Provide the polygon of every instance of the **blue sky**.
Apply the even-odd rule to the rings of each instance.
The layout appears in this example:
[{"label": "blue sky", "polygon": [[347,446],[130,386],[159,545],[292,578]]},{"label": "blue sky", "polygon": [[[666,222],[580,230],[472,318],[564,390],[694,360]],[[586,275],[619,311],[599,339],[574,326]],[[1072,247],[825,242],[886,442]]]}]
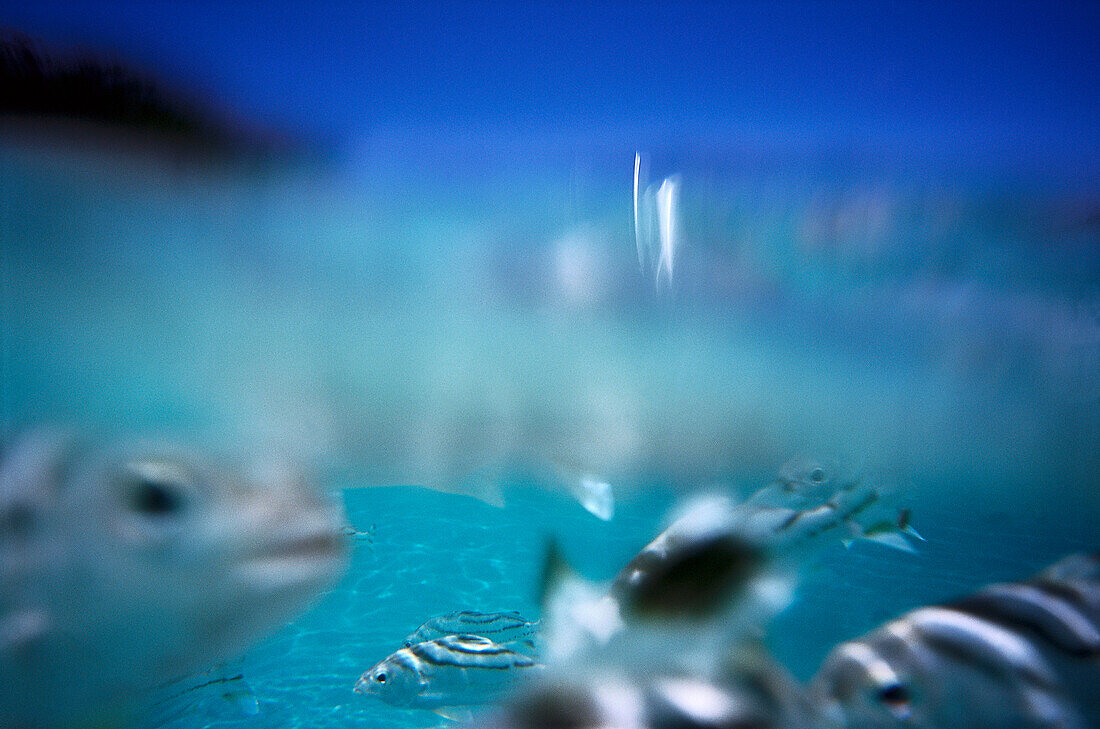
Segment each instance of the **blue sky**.
[{"label": "blue sky", "polygon": [[69,2],[0,0],[0,22],[44,39],[113,48],[206,90],[247,115],[345,145],[364,135],[389,132],[485,135],[582,134],[623,138],[699,139],[802,149],[895,147],[932,155],[963,155],[1097,172],[1100,155],[1100,3],[1001,2],[939,3],[602,2],[314,3],[268,0],[264,2]]}]

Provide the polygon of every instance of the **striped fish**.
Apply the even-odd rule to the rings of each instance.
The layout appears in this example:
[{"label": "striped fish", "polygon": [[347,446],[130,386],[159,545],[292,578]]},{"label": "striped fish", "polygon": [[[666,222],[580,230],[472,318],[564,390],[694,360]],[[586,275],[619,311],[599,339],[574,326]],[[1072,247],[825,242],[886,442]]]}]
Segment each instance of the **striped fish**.
[{"label": "striped fish", "polygon": [[769,484],[752,495],[749,500],[753,504],[764,506],[776,506],[801,509],[815,507],[825,503],[838,492],[849,488],[860,480],[857,470],[841,461],[798,455],[782,465],[775,479]]},{"label": "striped fish", "polygon": [[812,683],[813,692],[831,714],[853,729],[877,727],[951,727],[955,729],[1050,729],[1100,728],[1100,554],[1069,556],[1025,582],[993,585],[954,603],[916,609],[853,641],[841,644],[830,653]]},{"label": "striped fish", "polygon": [[838,475],[814,478],[812,469],[806,478],[813,488],[795,487],[791,498],[776,501],[777,489],[765,498],[736,502],[722,494],[692,499],[669,526],[622,568],[608,587],[594,585],[576,575],[552,548],[548,556],[542,586],[544,625],[542,647],[548,664],[568,664],[574,672],[606,665],[643,674],[650,671],[655,653],[676,664],[671,668],[708,679],[718,676],[724,654],[732,647],[757,638],[773,617],[789,605],[802,572],[816,550],[868,534],[866,526],[880,503],[879,493],[870,480]]},{"label": "striped fish", "polygon": [[784,584],[793,589],[794,571],[805,562],[805,555],[830,543],[866,538],[913,552],[900,532],[912,528],[890,523],[874,515],[881,498],[871,482],[841,471],[808,466],[800,459],[798,472],[788,473],[789,463],[779,479],[739,504],[723,496],[702,497],[689,503],[678,519],[634,557],[617,575],[610,589],[625,616],[707,619],[730,607],[748,607],[762,586],[768,603],[759,607],[766,612],[752,617],[758,622],[769,612],[786,606]]},{"label": "striped fish", "polygon": [[518,649],[525,647],[532,648],[540,621],[530,622],[516,611],[487,613],[472,611],[457,611],[430,618],[404,639],[404,646],[409,647],[417,643],[436,639],[451,635],[470,634],[485,637],[498,644],[513,644]]},{"label": "striped fish", "polygon": [[362,674],[352,689],[357,693],[377,696],[385,702],[398,707],[436,710],[448,717],[447,708],[493,702],[508,694],[516,685],[541,671],[543,667],[531,657],[508,649],[484,637],[466,634],[447,636],[414,644],[397,651]]},{"label": "striped fish", "polygon": [[163,729],[170,725],[194,725],[196,721],[209,722],[216,719],[237,720],[258,715],[260,711],[258,700],[242,673],[227,666],[218,667],[162,685],[152,692],[147,707],[143,710],[135,729]]}]

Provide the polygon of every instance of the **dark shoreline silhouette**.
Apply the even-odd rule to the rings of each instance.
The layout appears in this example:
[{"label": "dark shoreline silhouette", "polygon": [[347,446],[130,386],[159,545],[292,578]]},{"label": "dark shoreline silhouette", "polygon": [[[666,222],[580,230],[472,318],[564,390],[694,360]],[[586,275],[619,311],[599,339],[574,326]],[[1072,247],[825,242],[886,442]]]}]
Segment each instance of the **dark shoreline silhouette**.
[{"label": "dark shoreline silhouette", "polygon": [[304,153],[303,145],[289,135],[256,125],[234,121],[195,94],[182,92],[119,59],[89,51],[59,52],[45,49],[43,45],[23,33],[0,28],[0,130],[19,139],[72,142],[160,156],[193,158],[215,161],[249,161],[293,158]]}]

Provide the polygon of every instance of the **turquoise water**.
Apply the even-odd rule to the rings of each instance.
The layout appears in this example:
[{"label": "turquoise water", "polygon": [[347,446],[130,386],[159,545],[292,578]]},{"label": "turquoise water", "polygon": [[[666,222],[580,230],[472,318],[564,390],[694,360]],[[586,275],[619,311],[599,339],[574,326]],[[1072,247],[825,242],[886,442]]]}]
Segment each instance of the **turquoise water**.
[{"label": "turquoise water", "polygon": [[[524,491],[501,510],[466,497],[397,487],[345,490],[350,521],[358,527],[376,526],[373,545],[359,542],[347,577],[307,614],[248,653],[240,666],[258,698],[261,714],[246,718],[206,720],[201,711],[179,717],[171,729],[214,727],[321,729],[332,727],[431,727],[446,723],[431,712],[399,709],[350,691],[359,674],[397,648],[403,638],[429,616],[458,609],[517,610],[531,618],[539,616],[535,596],[547,538],[554,534],[575,566],[592,579],[607,579],[659,530],[672,497],[658,489],[625,502],[613,522],[599,522],[568,500],[545,492]],[[987,581],[1016,579],[1040,569],[1065,553],[1096,547],[1100,533],[1091,514],[1073,514],[1062,504],[1043,504],[1041,498],[1013,505],[977,504],[962,495],[945,503],[917,501],[913,522],[927,539],[917,556],[858,541],[849,551],[836,544],[819,555],[819,563],[808,572],[794,604],[776,620],[768,641],[780,659],[799,677],[808,678],[833,643],[856,635],[905,610],[967,593]]]},{"label": "turquoise water", "polygon": [[[967,593],[986,582],[1024,578],[1066,553],[1100,546],[1100,339],[1097,230],[1071,194],[1033,184],[907,175],[758,162],[674,151],[654,163],[655,175],[682,174],[684,243],[671,292],[639,272],[631,217],[630,150],[559,150],[491,159],[427,151],[406,164],[396,151],[351,176],[295,170],[269,175],[179,176],[130,162],[5,149],[0,262],[1,433],[60,419],[114,432],[164,433],[244,457],[286,449],[342,491],[352,525],[374,533],[373,544],[357,543],[348,575],[308,613],[248,652],[240,665],[260,704],[258,717],[208,719],[201,710],[179,718],[171,727],[428,727],[441,721],[429,712],[402,711],[350,691],[357,677],[432,615],[458,610],[517,610],[532,619],[546,541],[554,536],[579,571],[594,580],[607,579],[660,531],[677,496],[720,482],[743,495],[761,486],[794,454],[839,452],[886,472],[926,541],[916,556],[865,543],[825,550],[768,638],[776,654],[800,679],[809,677],[830,647],[910,608]],[[562,494],[561,484],[580,473],[607,479],[620,494],[616,518],[602,523]],[[503,509],[464,496],[413,487],[357,486],[416,482],[454,491],[525,471],[546,489],[518,489]]]},{"label": "turquoise water", "polygon": [[594,579],[607,579],[649,539],[661,516],[664,497],[652,495],[625,505],[612,523],[601,522],[563,498],[532,492],[520,494],[501,510],[466,497],[418,489],[392,487],[345,491],[350,521],[358,527],[376,526],[373,544],[358,543],[348,575],[313,610],[250,652],[239,667],[257,695],[261,712],[257,717],[205,721],[200,710],[169,725],[179,729],[198,727],[421,727],[438,725],[442,720],[432,712],[397,709],[376,699],[352,693],[352,685],[363,671],[402,646],[404,637],[430,616],[460,609],[487,611],[516,610],[533,619],[538,616],[536,594],[548,537],[556,534],[574,563]]}]

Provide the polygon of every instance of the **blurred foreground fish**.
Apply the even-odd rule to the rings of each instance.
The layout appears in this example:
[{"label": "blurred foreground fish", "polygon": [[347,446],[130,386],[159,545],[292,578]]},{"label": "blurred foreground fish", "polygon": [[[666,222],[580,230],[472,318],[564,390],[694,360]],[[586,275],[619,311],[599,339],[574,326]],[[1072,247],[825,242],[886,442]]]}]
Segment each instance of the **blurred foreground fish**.
[{"label": "blurred foreground fish", "polygon": [[801,487],[779,490],[786,502],[778,501],[773,483],[738,504],[724,494],[691,498],[671,524],[621,569],[605,591],[556,566],[551,554],[545,591],[546,649],[551,661],[575,660],[578,654],[598,663],[609,656],[619,665],[633,663],[644,670],[654,647],[684,662],[683,668],[705,676],[713,675],[730,646],[759,639],[770,619],[789,605],[801,574],[817,552],[829,544],[864,538],[880,541],[883,536],[895,537],[886,544],[912,551],[896,524],[892,532],[875,514],[881,498],[871,480],[834,471],[826,487],[814,482],[812,499]]},{"label": "blurred foreground fish", "polygon": [[869,480],[831,466],[805,461],[786,465],[778,479],[739,504],[724,496],[698,497],[690,501],[673,523],[625,566],[606,589],[577,577],[550,548],[543,597],[547,638],[547,675],[509,700],[481,726],[495,728],[614,727],[620,729],[656,729],[690,727],[822,729],[839,726],[821,712],[804,687],[770,656],[761,642],[770,619],[787,605],[807,560],[822,546],[861,533],[880,496]]},{"label": "blurred foreground fish", "polygon": [[356,693],[376,696],[393,706],[433,710],[448,718],[465,717],[465,712],[454,708],[493,702],[505,696],[521,683],[540,673],[544,667],[527,655],[513,651],[486,638],[474,635],[452,635],[404,647],[364,672],[353,687]]},{"label": "blurred foreground fish", "polygon": [[0,463],[0,725],[13,729],[67,726],[75,721],[124,723],[158,685],[204,669],[238,653],[305,609],[345,568],[347,545],[339,532],[343,510],[294,478],[258,483],[219,469],[179,447],[145,443],[94,447],[66,433],[42,429],[28,433],[5,448]]},{"label": "blurred foreground fish", "polygon": [[473,611],[457,611],[433,617],[426,621],[404,640],[404,646],[409,647],[417,643],[453,635],[471,634],[487,638],[498,644],[505,644],[526,642],[533,644],[539,625],[539,621],[530,622],[515,611],[490,613],[484,613]]},{"label": "blurred foreground fish", "polygon": [[652,672],[645,677],[631,679],[613,671],[586,675],[582,681],[560,672],[521,690],[477,725],[483,729],[691,729],[829,729],[836,726],[820,713],[807,695],[804,687],[764,653],[756,651],[736,657],[739,665],[731,665],[721,677],[711,680],[683,673],[664,673],[662,661],[655,660]]},{"label": "blurred foreground fish", "polygon": [[951,604],[916,609],[855,640],[841,644],[829,654],[812,683],[813,691],[829,712],[851,729],[900,727],[974,729],[1097,728],[1100,722],[1100,554],[1074,554],[1023,582],[993,585]]}]

